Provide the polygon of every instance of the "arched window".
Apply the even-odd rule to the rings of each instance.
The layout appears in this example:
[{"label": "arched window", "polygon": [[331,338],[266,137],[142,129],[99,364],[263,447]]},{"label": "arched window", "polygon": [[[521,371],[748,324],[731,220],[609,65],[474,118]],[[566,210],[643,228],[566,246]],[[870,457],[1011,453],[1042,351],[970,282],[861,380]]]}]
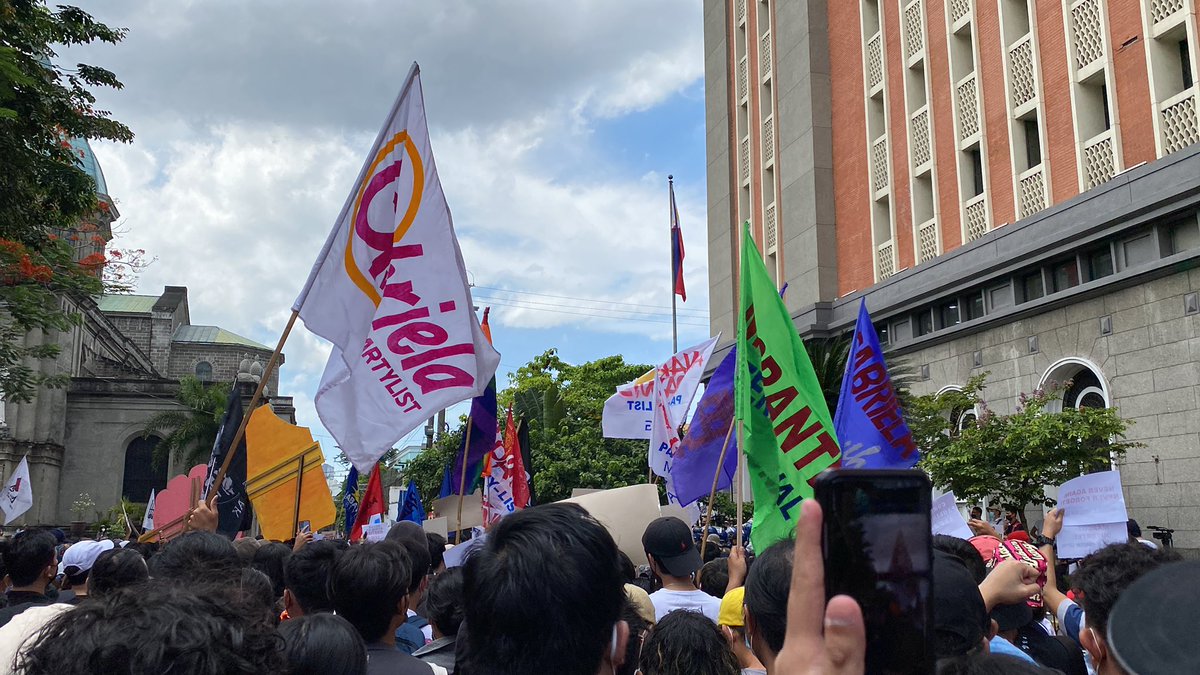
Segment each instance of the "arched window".
[{"label": "arched window", "polygon": [[195,376],[202,382],[208,382],[212,381],[213,375],[213,371],[211,363],[207,361],[199,361],[195,367]]},{"label": "arched window", "polygon": [[[1061,401],[1056,401],[1056,408],[1047,407],[1052,412],[1073,408],[1078,409],[1085,408],[1102,409],[1110,407],[1111,400],[1107,386],[1098,367],[1089,361],[1078,358],[1068,358],[1060,360],[1050,367],[1043,376],[1039,386],[1044,387],[1070,382],[1070,386],[1063,391]],[[1109,470],[1113,468],[1111,457],[1109,462],[1101,461],[1085,468],[1085,473],[1090,473]]]},{"label": "arched window", "polygon": [[154,450],[160,441],[158,437],[145,438],[138,436],[129,443],[125,455],[122,495],[133,502],[146,503],[152,490],[160,491],[166,487],[168,466],[165,458],[157,463],[154,460]]}]

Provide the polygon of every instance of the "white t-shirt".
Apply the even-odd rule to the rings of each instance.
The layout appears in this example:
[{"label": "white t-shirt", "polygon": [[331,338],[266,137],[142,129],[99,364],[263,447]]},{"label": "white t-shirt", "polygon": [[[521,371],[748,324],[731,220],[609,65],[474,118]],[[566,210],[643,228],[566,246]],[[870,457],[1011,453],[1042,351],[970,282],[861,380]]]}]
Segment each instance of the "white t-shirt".
[{"label": "white t-shirt", "polygon": [[649,596],[655,610],[655,620],[660,622],[667,613],[678,610],[688,610],[702,613],[716,624],[719,617],[721,600],[710,595],[701,590],[689,591],[677,591],[662,589]]}]

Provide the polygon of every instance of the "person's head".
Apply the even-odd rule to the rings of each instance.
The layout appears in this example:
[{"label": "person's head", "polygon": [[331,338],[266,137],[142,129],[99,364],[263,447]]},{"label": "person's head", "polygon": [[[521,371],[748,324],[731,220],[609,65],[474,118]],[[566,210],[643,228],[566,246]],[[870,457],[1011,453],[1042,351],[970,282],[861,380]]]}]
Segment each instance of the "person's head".
[{"label": "person's head", "polygon": [[56,538],[47,531],[39,529],[28,529],[17,533],[11,538],[9,545],[3,556],[5,566],[14,588],[30,588],[37,587],[37,592],[41,592],[45,587],[57,574],[57,563],[55,550]]},{"label": "person's head", "polygon": [[307,615],[284,622],[280,625],[279,634],[283,640],[289,675],[364,675],[367,671],[367,655],[365,643],[353,626],[342,617],[329,613]]},{"label": "person's head", "polygon": [[284,568],[292,553],[292,548],[279,542],[272,542],[264,545],[255,552],[252,562],[252,567],[258,570],[267,576],[271,583],[272,591],[277,599],[282,597],[285,585],[284,578]]},{"label": "person's head", "polygon": [[637,577],[637,570],[632,560],[627,554],[622,551],[618,551],[619,562],[623,579],[627,583],[632,583]]},{"label": "person's head", "polygon": [[410,600],[410,604],[415,607],[430,570],[431,559],[428,541],[422,528],[415,523],[408,521],[401,521],[392,526],[386,536],[386,541],[393,542],[406,550],[410,563],[410,572],[409,593],[415,595]]},{"label": "person's head", "polygon": [[241,568],[235,574],[236,583],[220,585],[222,592],[228,596],[230,601],[242,607],[243,612],[246,617],[273,623],[278,619],[275,606],[277,598],[274,594],[273,585],[265,573],[253,568]]},{"label": "person's head", "polygon": [[1046,675],[1050,673],[1059,673],[1059,670],[1049,670],[1039,665],[1012,656],[988,653],[980,651],[967,656],[944,659],[938,662],[935,671],[936,675]]},{"label": "person's head", "polygon": [[263,544],[262,540],[246,537],[235,540],[232,544],[237,554],[238,558],[244,566],[251,566],[253,562],[255,554]]},{"label": "person's head", "polygon": [[1015,506],[1007,506],[1005,510],[1005,517],[1008,522],[1013,523],[1018,522],[1020,518],[1018,510]]},{"label": "person's head", "polygon": [[738,660],[716,625],[702,613],[683,610],[669,612],[649,633],[644,641],[639,660],[639,669],[643,675],[737,675],[741,672]]},{"label": "person's head", "polygon": [[1081,605],[1086,614],[1086,629],[1080,633],[1080,643],[1091,656],[1099,674],[1121,672],[1111,655],[1106,639],[1109,614],[1120,596],[1135,581],[1164,564],[1180,560],[1180,556],[1173,551],[1151,549],[1140,544],[1125,543],[1107,546],[1084,558],[1072,578],[1072,584],[1083,593]]},{"label": "person's head", "polygon": [[405,616],[408,606],[408,597],[412,566],[405,549],[391,542],[385,542],[356,545],[342,553],[335,562],[330,577],[329,588],[334,608],[337,613],[351,623],[368,644],[391,638],[395,627]]},{"label": "person's head", "polygon": [[738,587],[730,591],[723,596],[720,607],[718,619],[718,627],[743,668],[749,667],[758,660],[751,654],[747,641],[744,619],[744,587]]},{"label": "person's head", "polygon": [[448,569],[434,577],[429,584],[425,598],[425,611],[429,622],[437,633],[443,636],[456,636],[463,619],[463,587],[462,568],[457,567]]},{"label": "person's head", "polygon": [[978,549],[968,541],[952,536],[939,534],[932,537],[932,548],[936,551],[940,551],[960,560],[971,575],[977,585],[983,582],[987,575],[987,566]]},{"label": "person's head", "polygon": [[476,675],[502,675],[550,671],[562,675],[593,675],[602,669],[615,670],[622,661],[628,637],[628,626],[618,619],[625,596],[615,541],[606,529],[577,504],[555,503],[527,508],[506,517],[492,527],[485,543],[475,551],[464,566],[465,618],[466,635],[459,636],[462,669]]},{"label": "person's head", "polygon": [[1142,531],[1139,524],[1136,520],[1131,518],[1127,522],[1127,531],[1130,538],[1135,539],[1142,537]]},{"label": "person's head", "polygon": [[247,674],[285,671],[281,642],[270,624],[247,619],[236,605],[232,605],[210,587],[150,582],[109,592],[58,616],[39,633],[28,650],[18,655],[16,671],[29,675],[136,673],[174,672],[201,675]]},{"label": "person's head", "polygon": [[115,544],[110,540],[95,541],[91,540],[84,540],[70,546],[62,556],[62,561],[59,565],[59,571],[66,576],[68,583],[73,588],[78,589],[87,585],[89,574],[99,555],[114,548]]},{"label": "person's head", "polygon": [[444,554],[447,541],[445,537],[440,534],[432,532],[426,532],[425,535],[430,558],[429,573],[434,574],[439,573],[445,570]]},{"label": "person's head", "polygon": [[1106,640],[1114,660],[1128,673],[1200,673],[1200,650],[1196,649],[1193,636],[1200,617],[1200,560],[1165,564],[1149,572],[1131,584],[1120,596],[1110,612]]},{"label": "person's head", "polygon": [[962,657],[984,651],[986,643],[992,636],[991,621],[977,582],[962,559],[955,554],[936,549],[933,560],[934,655],[939,659]]},{"label": "person's head", "polygon": [[667,516],[656,519],[647,526],[642,538],[643,547],[654,573],[663,579],[688,579],[702,566],[701,555],[694,542],[691,529],[678,517]]},{"label": "person's head", "polygon": [[148,561],[151,576],[155,579],[190,585],[198,583],[220,583],[234,575],[240,566],[239,560],[231,542],[220,535],[205,531],[191,531],[174,538]]},{"label": "person's head", "polygon": [[973,519],[981,519],[983,514],[982,508],[978,506],[973,506],[970,512],[970,517]]},{"label": "person's head", "polygon": [[700,572],[700,587],[704,592],[717,598],[721,598],[725,595],[725,591],[729,581],[728,564],[728,558],[718,558],[703,565]]},{"label": "person's head", "polygon": [[328,585],[330,574],[339,554],[345,547],[327,539],[308,543],[290,556],[284,566],[284,603],[290,617],[294,618],[308,614],[333,611],[333,605],[330,598]]},{"label": "person's head", "polygon": [[782,648],[786,631],[787,607],[793,564],[794,541],[784,540],[772,545],[756,558],[748,573],[744,594],[746,633],[753,652],[765,664],[773,663],[775,656]]},{"label": "person's head", "polygon": [[[627,601],[622,605],[621,618],[627,625],[629,629],[629,638],[627,642],[623,663],[615,675],[638,675],[638,660],[643,642],[652,624],[647,621],[641,609],[627,596]],[[650,618],[653,619],[653,608],[651,607]],[[627,592],[631,586],[626,585]]]},{"label": "person's head", "polygon": [[101,597],[122,588],[145,582],[149,576],[148,566],[144,558],[138,551],[125,548],[116,548],[100,554],[92,567],[89,580],[89,592],[92,597]]}]

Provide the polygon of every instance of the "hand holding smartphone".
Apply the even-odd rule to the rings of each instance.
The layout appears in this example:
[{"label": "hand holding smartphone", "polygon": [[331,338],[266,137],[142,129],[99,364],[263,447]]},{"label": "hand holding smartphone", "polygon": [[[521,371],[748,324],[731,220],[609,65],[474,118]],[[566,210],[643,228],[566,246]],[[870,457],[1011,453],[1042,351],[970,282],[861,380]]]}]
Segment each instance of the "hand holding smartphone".
[{"label": "hand holding smartphone", "polygon": [[932,672],[934,664],[932,641],[932,574],[931,485],[922,471],[833,470],[820,474],[815,484],[815,495],[822,508],[826,599],[841,594],[852,596],[862,608],[867,634],[866,672],[901,675]]}]

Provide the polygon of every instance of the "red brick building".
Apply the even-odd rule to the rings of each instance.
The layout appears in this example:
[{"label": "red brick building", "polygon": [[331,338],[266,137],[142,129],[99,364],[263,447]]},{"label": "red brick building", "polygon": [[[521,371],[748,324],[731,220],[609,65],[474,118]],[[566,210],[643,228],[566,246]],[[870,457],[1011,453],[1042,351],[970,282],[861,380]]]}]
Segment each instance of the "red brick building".
[{"label": "red brick building", "polygon": [[1145,524],[1171,525],[1182,546],[1200,547],[1200,400],[1200,113],[1196,0],[705,0],[711,329],[733,335],[736,295],[737,223],[748,220],[777,282],[790,284],[785,298],[802,335],[832,335],[851,328],[859,299],[864,297],[893,358],[903,357],[922,372],[924,392],[962,385],[973,374],[989,372],[988,405],[1010,411],[1020,392],[1071,379],[1062,405],[1114,405],[1135,422],[1132,436],[1146,443],[1121,466],[1131,513]]}]

